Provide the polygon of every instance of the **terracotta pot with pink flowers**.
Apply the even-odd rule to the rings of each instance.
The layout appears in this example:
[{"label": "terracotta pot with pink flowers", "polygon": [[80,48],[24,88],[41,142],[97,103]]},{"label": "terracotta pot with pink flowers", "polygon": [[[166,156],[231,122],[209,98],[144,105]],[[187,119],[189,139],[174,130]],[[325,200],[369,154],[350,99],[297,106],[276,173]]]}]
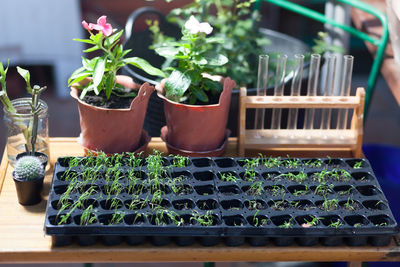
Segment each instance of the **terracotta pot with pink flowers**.
[{"label": "terracotta pot with pink flowers", "polygon": [[142,69],[152,75],[165,76],[162,71],[152,66],[146,61],[137,57],[124,58],[131,50],[124,50],[118,42],[124,30],[118,31],[106,22],[106,16],[98,18],[97,24],[82,22],[83,27],[90,33],[89,39],[74,39],[77,41],[85,43],[91,46],[83,52],[102,51],[102,55],[90,58],[82,58],[82,66],[72,74],[69,80],[69,86],[71,86],[71,95],[78,103],[80,116],[81,134],[79,140],[85,149],[93,151],[102,151],[108,154],[135,151],[144,146],[143,142],[149,142],[149,138],[142,128],[149,98],[155,88],[147,83],[141,85],[135,84],[130,77],[117,75],[119,69],[126,64],[131,64]]},{"label": "terracotta pot with pink flowers", "polygon": [[174,63],[169,67],[172,71],[169,77],[156,86],[159,95],[164,101],[164,108],[167,124],[162,130],[162,137],[167,144],[169,152],[194,156],[218,156],[223,154],[229,132],[226,128],[232,89],[237,84],[229,78],[223,78],[214,76],[219,68],[228,62],[228,58],[215,52],[214,44],[223,41],[217,37],[206,38],[213,30],[210,24],[198,21],[192,16],[185,24],[182,30],[183,35],[181,41],[170,43],[166,42],[155,50],[158,54],[167,58]]}]

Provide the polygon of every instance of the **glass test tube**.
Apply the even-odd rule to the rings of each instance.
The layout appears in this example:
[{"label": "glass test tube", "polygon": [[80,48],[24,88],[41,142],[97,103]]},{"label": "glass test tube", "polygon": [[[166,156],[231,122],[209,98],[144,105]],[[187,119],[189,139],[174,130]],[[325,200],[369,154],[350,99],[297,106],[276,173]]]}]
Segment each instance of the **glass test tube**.
[{"label": "glass test tube", "polygon": [[[353,63],[354,57],[350,55],[345,55],[344,58],[344,62],[342,72],[342,77],[340,91],[340,96],[348,96],[350,95],[351,83],[352,79]],[[348,113],[348,109],[340,109],[338,113],[337,128],[338,129],[346,129],[347,127]]]},{"label": "glass test tube", "polygon": [[[276,76],[274,92],[274,96],[283,96],[284,82],[286,70],[286,67],[287,55],[278,55],[277,59]],[[271,125],[271,129],[280,129],[281,116],[282,110],[279,108],[273,108],[272,111]]]},{"label": "glass test tube", "polygon": [[[304,60],[304,55],[298,54],[295,55],[295,56],[293,68],[293,77],[291,87],[291,96],[295,97],[300,96],[300,92],[302,79]],[[289,109],[288,118],[288,124],[287,128],[290,129],[296,129],[297,127],[298,109],[296,108],[291,108],[293,109]]]},{"label": "glass test tube", "polygon": [[[257,89],[257,96],[265,96],[266,94],[267,87],[268,81],[268,66],[269,56],[267,55],[260,55],[259,58],[258,72]],[[264,125],[265,109],[256,109],[255,119],[255,123],[254,128],[257,129],[264,129]]]},{"label": "glass test tube", "polygon": [[[335,84],[336,72],[336,67],[337,57],[334,55],[329,55],[327,58],[327,68],[325,84],[324,91],[324,96],[332,96],[333,94]],[[332,109],[322,109],[321,125],[321,129],[330,129],[331,120],[332,114]]]},{"label": "glass test tube", "polygon": [[[307,96],[316,96],[317,94],[317,90],[319,74],[320,62],[321,56],[318,54],[312,54],[311,56],[311,60],[309,74],[309,78],[307,88]],[[312,109],[306,109],[305,114],[304,129],[313,129],[314,118],[315,114],[315,109],[311,108]]]}]

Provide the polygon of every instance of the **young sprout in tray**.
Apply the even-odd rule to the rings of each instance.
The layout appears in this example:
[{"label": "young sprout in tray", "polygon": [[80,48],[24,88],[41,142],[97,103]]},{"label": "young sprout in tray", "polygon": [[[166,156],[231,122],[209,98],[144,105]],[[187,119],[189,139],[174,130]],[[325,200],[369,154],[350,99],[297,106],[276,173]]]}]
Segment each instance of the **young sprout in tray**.
[{"label": "young sprout in tray", "polygon": [[80,219],[80,225],[89,225],[97,222],[97,218],[94,213],[94,210],[93,205],[91,205],[83,211],[81,216]]},{"label": "young sprout in tray", "polygon": [[338,203],[339,203],[338,199],[329,199],[325,198],[322,204],[322,206],[323,210],[327,211],[331,211],[337,209],[338,207]]},{"label": "young sprout in tray", "polygon": [[176,155],[175,155],[172,160],[172,166],[175,167],[180,168],[187,167],[189,164],[189,158],[184,156]]},{"label": "young sprout in tray", "polygon": [[344,225],[343,224],[338,218],[336,221],[331,221],[331,223],[327,226],[330,227],[334,228],[338,228]]},{"label": "young sprout in tray", "polygon": [[115,211],[112,215],[112,216],[109,222],[109,225],[114,225],[122,223],[123,220],[125,216],[125,212],[119,211]]},{"label": "young sprout in tray", "polygon": [[286,229],[291,228],[295,225],[292,223],[293,218],[290,218],[288,221],[284,221],[281,225],[279,225],[280,228],[284,228]]},{"label": "young sprout in tray", "polygon": [[304,219],[305,223],[301,224],[302,227],[307,228],[312,227],[318,225],[321,219],[323,219],[322,217],[318,217],[311,215],[310,216],[308,216],[312,219],[311,220],[307,220],[306,218]]},{"label": "young sprout in tray", "polygon": [[362,168],[362,165],[363,161],[360,161],[356,162],[353,166],[354,169],[358,169]]},{"label": "young sprout in tray", "polygon": [[261,181],[257,181],[259,182],[255,182],[251,185],[250,186],[246,192],[248,195],[259,196],[263,194],[264,190],[263,186],[263,182]]},{"label": "young sprout in tray", "polygon": [[223,181],[228,182],[234,182],[236,183],[238,178],[231,172],[229,172],[223,173],[219,172],[220,179]]},{"label": "young sprout in tray", "polygon": [[201,214],[197,213],[192,215],[191,219],[195,220],[196,222],[202,226],[212,226],[214,223],[214,218],[213,214],[211,210],[210,210],[205,213],[207,214]]}]

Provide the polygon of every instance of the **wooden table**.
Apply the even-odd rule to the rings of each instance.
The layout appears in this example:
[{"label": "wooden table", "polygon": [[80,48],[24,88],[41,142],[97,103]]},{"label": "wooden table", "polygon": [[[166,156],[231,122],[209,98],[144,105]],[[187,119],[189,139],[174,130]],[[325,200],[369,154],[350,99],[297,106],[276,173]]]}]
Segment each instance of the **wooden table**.
[{"label": "wooden table", "polygon": [[[387,46],[384,59],[381,68],[381,72],[387,83],[396,101],[400,106],[400,66],[394,61],[392,45],[391,47],[390,41]],[[382,34],[382,27],[379,20],[372,15],[364,12],[360,10],[353,8],[351,12],[351,16],[354,23],[357,28],[371,35],[371,36],[380,37]],[[362,0],[369,4],[386,13],[386,4],[385,0]],[[373,56],[375,56],[377,50],[376,46],[375,46],[368,42],[365,43],[368,49]]]},{"label": "wooden table", "polygon": [[[138,246],[121,245],[109,247],[99,244],[87,247],[82,247],[75,244],[64,247],[52,247],[51,237],[45,236],[43,230],[46,201],[31,207],[24,207],[18,204],[14,183],[11,175],[12,169],[8,163],[6,154],[4,154],[0,168],[0,262],[85,262],[204,262],[209,261],[216,262],[220,261],[233,262],[247,261],[251,262],[290,261],[352,261],[351,266],[361,266],[360,261],[400,261],[400,249],[398,238],[393,239],[392,243],[385,247],[374,247],[370,246],[356,247],[341,246],[337,247],[326,247],[322,246],[302,247],[295,245],[288,247],[278,247],[271,245],[263,247],[253,247],[246,245],[238,247],[227,247],[222,244],[214,247],[205,247],[198,245],[183,247],[172,245],[161,247],[156,247],[149,244]],[[50,160],[53,165],[59,156],[75,156],[83,154],[83,150],[76,142],[76,138],[50,138]],[[146,152],[156,149],[166,151],[164,143],[158,138],[153,138]],[[226,154],[232,156],[236,154],[236,139],[230,138]],[[47,198],[52,176],[52,170],[48,170],[46,177],[44,193]]]}]

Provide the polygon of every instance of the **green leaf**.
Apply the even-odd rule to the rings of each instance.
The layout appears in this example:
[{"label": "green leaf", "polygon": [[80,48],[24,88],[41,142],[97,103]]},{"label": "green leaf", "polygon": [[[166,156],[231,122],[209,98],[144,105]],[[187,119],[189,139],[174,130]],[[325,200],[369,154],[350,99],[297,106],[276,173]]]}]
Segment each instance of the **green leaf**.
[{"label": "green leaf", "polygon": [[92,40],[88,39],[76,39],[76,38],[72,40],[84,43],[93,44],[94,45],[95,44]]},{"label": "green leaf", "polygon": [[225,42],[225,38],[219,37],[210,37],[205,39],[206,41],[206,43],[218,43],[223,44]]},{"label": "green leaf", "polygon": [[83,50],[83,52],[88,53],[88,52],[92,52],[100,49],[100,47],[96,45],[92,47],[85,50]]},{"label": "green leaf", "polygon": [[91,75],[91,73],[85,73],[75,76],[72,80],[70,77],[69,81],[68,86],[70,86],[76,83],[78,83]]},{"label": "green leaf", "polygon": [[90,59],[90,60],[83,57],[82,58],[82,64],[85,69],[90,71],[94,71],[93,70],[97,61],[99,57],[94,57],[96,58]]},{"label": "green leaf", "polygon": [[155,51],[158,55],[168,58],[173,58],[178,55],[180,51],[179,48],[175,47],[158,47],[160,48],[156,48]]},{"label": "green leaf", "polygon": [[119,31],[119,32],[112,35],[107,38],[106,38],[105,42],[105,46],[108,47],[112,46],[115,43],[113,42],[119,41],[119,39],[123,33],[123,30]]},{"label": "green leaf", "polygon": [[95,45],[96,44],[99,43],[102,39],[103,38],[103,34],[101,33],[97,33],[99,34],[93,35],[90,37],[93,41]]},{"label": "green leaf", "polygon": [[197,87],[192,87],[191,90],[192,92],[196,97],[198,99],[202,102],[208,103],[207,102],[209,101],[208,97],[205,93],[204,91]]},{"label": "green leaf", "polygon": [[208,63],[207,59],[206,59],[203,57],[199,56],[195,56],[193,60],[193,64],[194,63],[198,65],[206,65]]},{"label": "green leaf", "polygon": [[114,87],[114,77],[113,75],[109,75],[106,80],[105,85],[106,95],[107,99],[109,99],[111,94]]},{"label": "green leaf", "polygon": [[191,83],[191,76],[186,73],[182,72],[178,70],[174,70],[166,81],[165,83],[166,97],[174,101],[179,101],[179,100],[185,93],[189,87]]},{"label": "green leaf", "polygon": [[159,69],[155,67],[153,67],[150,63],[143,59],[136,57],[130,57],[132,58],[127,58],[123,60],[125,64],[130,64],[137,67],[141,69],[147,73],[154,76],[166,77],[165,73]]},{"label": "green leaf", "polygon": [[98,87],[101,82],[102,81],[105,69],[105,59],[99,57],[94,67],[93,74],[93,85],[95,89],[95,91],[97,91],[96,94],[98,94],[97,92],[99,92],[97,87]]},{"label": "green leaf", "polygon": [[203,81],[203,85],[207,88],[212,90],[213,91],[218,92],[222,92],[223,88],[222,84],[219,82],[208,79],[204,79]]},{"label": "green leaf", "polygon": [[30,84],[30,75],[29,71],[18,66],[17,65],[17,70],[18,72],[23,78],[26,82],[27,86],[27,90],[31,95],[32,91]]},{"label": "green leaf", "polygon": [[214,52],[209,52],[205,54],[204,53],[204,58],[208,61],[208,65],[213,66],[221,66],[225,64],[229,61],[227,57],[221,54],[217,54],[217,53],[213,51]]}]

